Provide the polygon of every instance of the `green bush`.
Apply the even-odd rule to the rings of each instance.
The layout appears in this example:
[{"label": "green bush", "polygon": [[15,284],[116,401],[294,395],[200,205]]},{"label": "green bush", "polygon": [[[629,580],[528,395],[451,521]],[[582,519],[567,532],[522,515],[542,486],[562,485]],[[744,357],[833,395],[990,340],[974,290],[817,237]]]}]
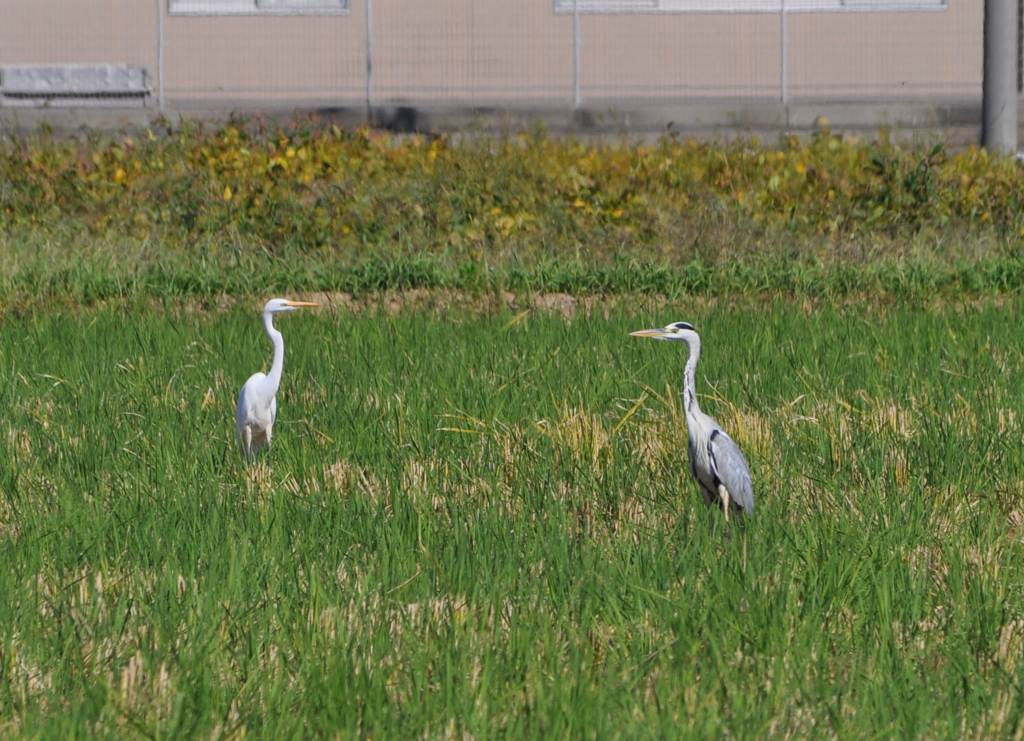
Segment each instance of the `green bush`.
[{"label": "green bush", "polygon": [[[772,147],[752,141],[701,143],[668,137],[648,148],[623,141],[591,144],[549,137],[540,129],[516,136],[400,137],[298,120],[286,132],[236,120],[214,129],[190,123],[137,135],[90,134],[82,138],[33,137],[0,144],[0,250],[8,289],[95,293],[78,284],[84,275],[102,296],[134,282],[139,291],[174,283],[176,292],[262,290],[266,284],[315,289],[373,290],[442,285],[464,289],[522,285],[563,290],[737,290],[757,274],[773,273],[748,288],[803,284],[828,292],[850,281],[841,271],[860,265],[853,291],[875,283],[877,270],[939,270],[938,283],[960,285],[963,271],[1018,274],[1024,171],[1011,159],[994,159],[976,147],[952,154],[941,144],[900,144],[886,136],[877,142],[819,132],[809,139],[785,138]],[[990,280],[974,287],[1009,287]]]}]

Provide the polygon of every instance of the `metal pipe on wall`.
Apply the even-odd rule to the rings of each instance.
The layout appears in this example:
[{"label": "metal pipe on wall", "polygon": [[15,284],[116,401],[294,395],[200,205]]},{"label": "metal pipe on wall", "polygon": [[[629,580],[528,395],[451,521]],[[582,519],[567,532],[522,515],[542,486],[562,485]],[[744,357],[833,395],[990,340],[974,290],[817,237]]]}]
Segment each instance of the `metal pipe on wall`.
[{"label": "metal pipe on wall", "polygon": [[372,0],[366,0],[366,22],[365,26],[366,40],[366,95],[367,123],[372,125],[373,119],[373,114],[372,110],[373,100],[372,45]]},{"label": "metal pipe on wall", "polygon": [[781,0],[780,19],[781,28],[780,33],[781,59],[780,80],[781,102],[785,105],[788,101],[787,78],[787,39],[786,16],[786,0]]},{"label": "metal pipe on wall", "polygon": [[1017,148],[1017,49],[1018,5],[1017,0],[985,0],[982,143],[991,153],[1004,155],[1016,153]]},{"label": "metal pipe on wall", "polygon": [[163,110],[165,106],[164,87],[164,4],[165,0],[157,0],[157,6],[158,31],[157,42],[157,66],[158,88],[158,109]]},{"label": "metal pipe on wall", "polygon": [[573,106],[578,107],[581,103],[580,80],[580,29],[578,7],[578,0],[573,0],[573,43],[574,47],[573,70]]}]

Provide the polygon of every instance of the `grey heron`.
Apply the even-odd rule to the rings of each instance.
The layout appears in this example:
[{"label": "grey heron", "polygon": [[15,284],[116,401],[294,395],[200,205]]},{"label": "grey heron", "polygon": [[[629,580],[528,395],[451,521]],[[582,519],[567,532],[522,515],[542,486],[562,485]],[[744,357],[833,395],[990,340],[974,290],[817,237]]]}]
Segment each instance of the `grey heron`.
[{"label": "grey heron", "polygon": [[[678,322],[662,327],[631,332],[631,336],[686,343],[690,350],[684,373],[683,395],[688,435],[688,455],[691,474],[697,481],[706,506],[710,508],[718,503],[728,523],[730,508],[743,513],[749,518],[753,516],[755,506],[751,475],[748,464],[738,445],[712,417],[701,411],[695,388],[695,370],[700,357],[701,343],[699,335],[689,323]],[[710,517],[712,532],[714,527],[714,516],[712,511]]]},{"label": "grey heron", "polygon": [[284,360],[284,343],[282,334],[274,327],[273,318],[275,314],[294,311],[303,307],[314,307],[318,304],[282,299],[272,299],[264,307],[262,319],[265,330],[274,347],[273,361],[268,375],[258,371],[246,381],[239,395],[236,410],[236,437],[246,463],[250,463],[263,445],[270,446],[277,409],[276,394],[280,385]]}]

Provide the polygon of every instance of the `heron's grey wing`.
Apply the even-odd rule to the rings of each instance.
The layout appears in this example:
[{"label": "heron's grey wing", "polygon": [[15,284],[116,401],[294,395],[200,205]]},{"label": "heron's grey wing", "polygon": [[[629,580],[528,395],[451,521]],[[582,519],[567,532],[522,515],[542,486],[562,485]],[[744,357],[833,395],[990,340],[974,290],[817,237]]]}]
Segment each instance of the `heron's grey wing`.
[{"label": "heron's grey wing", "polygon": [[688,458],[690,471],[693,478],[699,482],[699,477],[696,468],[696,453],[692,439],[688,439]]},{"label": "heron's grey wing", "polygon": [[748,464],[739,447],[731,437],[721,429],[715,429],[709,438],[708,449],[709,457],[715,474],[728,491],[731,498],[741,506],[748,517],[753,515],[755,506],[751,475]]}]

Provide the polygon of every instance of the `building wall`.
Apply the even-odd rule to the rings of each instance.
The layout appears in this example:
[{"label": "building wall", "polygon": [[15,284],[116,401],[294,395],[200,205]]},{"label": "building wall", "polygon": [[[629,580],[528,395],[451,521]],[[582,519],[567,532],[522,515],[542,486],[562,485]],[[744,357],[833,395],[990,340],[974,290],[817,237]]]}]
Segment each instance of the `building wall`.
[{"label": "building wall", "polygon": [[486,102],[517,101],[571,101],[573,88],[573,19],[564,15],[555,15],[551,0],[524,0],[520,2],[503,2],[496,0],[446,0],[432,4],[411,0],[373,0],[373,25],[374,85],[382,100],[405,101],[424,100]]},{"label": "building wall", "polygon": [[20,64],[121,63],[138,64],[154,71],[157,63],[158,31],[158,2],[140,2],[136,0],[0,0],[0,64]]},{"label": "building wall", "polygon": [[982,80],[984,0],[951,0],[947,11],[902,13],[877,12],[794,14],[787,18],[791,40],[788,70],[789,90],[796,96],[825,97],[834,85],[853,98],[953,96],[967,95],[980,97]]},{"label": "building wall", "polygon": [[164,22],[165,95],[171,103],[208,103],[231,100],[243,105],[273,104],[280,105],[321,105],[364,100],[366,91],[365,11],[360,9],[347,16],[291,16],[167,17]]},{"label": "building wall", "polygon": [[[384,105],[511,104],[566,105],[578,90],[584,102],[671,102],[781,97],[782,25],[779,13],[683,13],[580,15],[579,76],[574,75],[574,18],[554,11],[553,0],[439,0],[372,0],[372,34],[367,44],[367,0],[352,0],[349,14],[322,16],[168,16],[164,0],[3,0],[0,4],[0,64],[112,62],[146,66],[156,87],[161,14],[165,98],[170,105],[217,105],[244,107],[267,105],[348,106],[365,104],[367,92],[367,53],[371,53],[373,102]],[[951,0],[945,11],[787,13],[786,93],[792,98],[847,100],[897,98],[914,100],[981,96],[983,0]]]}]

